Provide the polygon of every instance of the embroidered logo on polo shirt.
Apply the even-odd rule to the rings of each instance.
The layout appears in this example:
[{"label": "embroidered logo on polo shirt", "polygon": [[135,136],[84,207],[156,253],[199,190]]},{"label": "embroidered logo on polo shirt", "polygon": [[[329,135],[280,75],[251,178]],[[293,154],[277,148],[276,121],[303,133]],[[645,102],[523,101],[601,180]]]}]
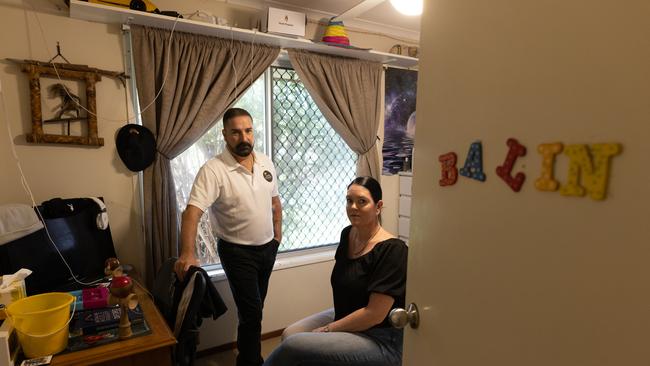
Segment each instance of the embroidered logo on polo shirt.
[{"label": "embroidered logo on polo shirt", "polygon": [[273,177],[271,173],[267,170],[266,169],[263,173],[263,177],[269,182],[271,182],[273,181]]}]

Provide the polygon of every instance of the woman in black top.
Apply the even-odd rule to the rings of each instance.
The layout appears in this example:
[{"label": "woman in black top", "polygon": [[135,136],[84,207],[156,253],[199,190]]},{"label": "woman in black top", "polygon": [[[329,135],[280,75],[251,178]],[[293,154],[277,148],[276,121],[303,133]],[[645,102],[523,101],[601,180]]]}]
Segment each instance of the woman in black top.
[{"label": "woman in black top", "polygon": [[288,336],[266,361],[267,366],[309,366],[323,365],[390,366],[401,365],[402,347],[402,329],[391,328],[387,318],[391,309],[404,306],[405,298],[407,247],[405,243],[381,227],[379,217],[383,205],[381,188],[378,182],[370,177],[358,177],[348,186],[346,211],[351,225],[342,230],[341,239],[335,257],[336,261],[331,275],[334,303],[333,317],[327,311],[317,315],[318,326],[312,321],[310,327],[303,325],[310,320],[302,321],[302,325],[291,325],[288,329],[302,328],[303,332]]}]

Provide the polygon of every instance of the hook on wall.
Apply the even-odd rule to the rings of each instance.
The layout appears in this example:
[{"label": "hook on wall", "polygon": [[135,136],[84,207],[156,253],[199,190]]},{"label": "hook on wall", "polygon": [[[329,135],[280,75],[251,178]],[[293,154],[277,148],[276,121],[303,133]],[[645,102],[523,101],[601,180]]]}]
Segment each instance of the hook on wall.
[{"label": "hook on wall", "polygon": [[48,61],[48,63],[50,63],[59,57],[63,59],[66,63],[70,64],[70,63],[61,53],[60,43],[57,40],[56,50],[57,48],[57,54]]}]

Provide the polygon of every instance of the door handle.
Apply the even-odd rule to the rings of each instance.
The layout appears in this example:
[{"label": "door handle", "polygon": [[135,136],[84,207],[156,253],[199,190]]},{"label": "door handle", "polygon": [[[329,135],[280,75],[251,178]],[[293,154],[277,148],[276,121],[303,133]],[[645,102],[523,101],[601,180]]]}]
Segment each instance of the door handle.
[{"label": "door handle", "polygon": [[389,320],[392,326],[399,329],[403,328],[408,324],[414,329],[418,328],[419,324],[419,312],[416,304],[411,302],[408,306],[407,310],[400,308],[396,308],[390,311],[389,316]]}]

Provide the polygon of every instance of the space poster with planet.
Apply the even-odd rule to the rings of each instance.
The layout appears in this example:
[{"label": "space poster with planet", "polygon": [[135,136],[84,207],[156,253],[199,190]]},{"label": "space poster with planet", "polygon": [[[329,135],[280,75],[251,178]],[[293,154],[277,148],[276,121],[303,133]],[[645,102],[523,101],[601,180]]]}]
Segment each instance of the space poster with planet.
[{"label": "space poster with planet", "polygon": [[385,111],[383,152],[383,166],[382,175],[393,175],[411,166],[416,119],[416,102],[417,80],[417,71],[406,70],[402,69],[388,68],[385,73]]}]

